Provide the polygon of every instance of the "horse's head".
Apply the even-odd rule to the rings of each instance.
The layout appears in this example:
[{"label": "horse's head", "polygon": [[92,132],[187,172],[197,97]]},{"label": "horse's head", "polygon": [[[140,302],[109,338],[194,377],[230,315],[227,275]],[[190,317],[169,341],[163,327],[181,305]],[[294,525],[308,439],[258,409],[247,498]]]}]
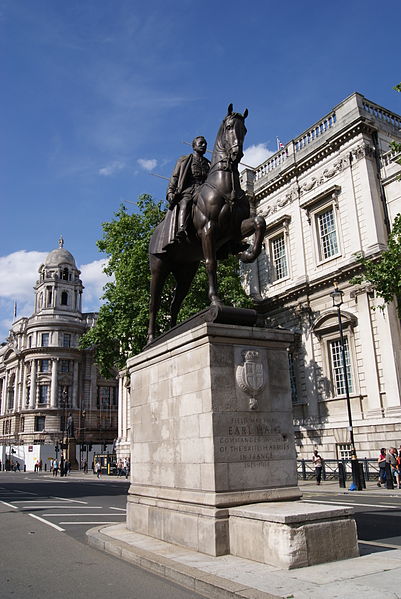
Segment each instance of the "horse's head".
[{"label": "horse's head", "polygon": [[229,104],[227,115],[224,120],[221,129],[221,145],[224,149],[232,163],[238,164],[243,156],[243,143],[247,130],[244,122],[248,114],[248,110],[247,108],[242,116],[242,114],[233,112],[233,105]]}]

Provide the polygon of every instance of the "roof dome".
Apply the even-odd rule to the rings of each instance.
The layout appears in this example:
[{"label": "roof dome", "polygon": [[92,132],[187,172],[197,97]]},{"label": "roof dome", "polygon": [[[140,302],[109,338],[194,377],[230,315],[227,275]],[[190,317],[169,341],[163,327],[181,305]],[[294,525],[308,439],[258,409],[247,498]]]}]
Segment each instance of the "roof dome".
[{"label": "roof dome", "polygon": [[71,253],[63,247],[64,241],[62,237],[60,237],[59,244],[59,248],[53,250],[49,253],[44,262],[44,266],[56,267],[61,265],[68,264],[77,269],[75,260]]}]

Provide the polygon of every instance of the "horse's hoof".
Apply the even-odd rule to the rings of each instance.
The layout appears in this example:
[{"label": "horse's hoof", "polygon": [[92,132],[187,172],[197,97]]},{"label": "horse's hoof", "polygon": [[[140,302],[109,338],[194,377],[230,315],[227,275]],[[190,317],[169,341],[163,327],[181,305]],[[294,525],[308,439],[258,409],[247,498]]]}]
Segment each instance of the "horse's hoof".
[{"label": "horse's hoof", "polygon": [[244,263],[250,263],[254,261],[256,257],[252,252],[245,251],[245,252],[240,253],[239,256],[240,261]]},{"label": "horse's hoof", "polygon": [[223,305],[223,303],[218,296],[212,296],[211,301],[211,305],[214,305],[219,306]]}]

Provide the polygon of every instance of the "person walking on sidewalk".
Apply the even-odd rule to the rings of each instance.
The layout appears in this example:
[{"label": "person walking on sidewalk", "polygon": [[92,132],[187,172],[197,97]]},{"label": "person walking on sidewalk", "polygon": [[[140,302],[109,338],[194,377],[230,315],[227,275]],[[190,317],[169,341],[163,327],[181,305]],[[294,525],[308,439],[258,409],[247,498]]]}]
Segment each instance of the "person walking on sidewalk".
[{"label": "person walking on sidewalk", "polygon": [[98,460],[95,464],[94,471],[97,476],[97,478],[100,478],[101,474],[101,465],[99,461]]},{"label": "person walking on sidewalk", "polygon": [[320,485],[321,481],[323,463],[323,459],[320,455],[317,450],[314,450],[312,460],[315,468],[315,472],[317,485]]},{"label": "person walking on sidewalk", "polygon": [[380,450],[380,454],[378,459],[379,471],[379,479],[377,483],[378,488],[379,487],[383,484],[385,484],[386,478],[386,473],[385,469],[386,465],[386,448],[381,448]]}]

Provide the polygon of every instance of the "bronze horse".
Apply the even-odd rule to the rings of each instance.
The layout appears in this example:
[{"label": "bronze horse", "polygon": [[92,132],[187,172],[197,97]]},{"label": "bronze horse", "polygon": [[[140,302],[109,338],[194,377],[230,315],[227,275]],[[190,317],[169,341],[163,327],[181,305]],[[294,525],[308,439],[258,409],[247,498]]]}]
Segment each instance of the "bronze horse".
[{"label": "bronze horse", "polygon": [[[250,217],[249,201],[240,186],[238,165],[243,155],[243,143],[246,132],[245,119],[248,114],[247,108],[243,115],[233,112],[233,107],[231,103],[228,108],[228,112],[219,129],[214,146],[209,174],[204,184],[200,187],[192,206],[192,232],[184,243],[175,243],[160,252],[160,238],[163,222],[155,230],[150,241],[149,252],[151,275],[151,294],[148,336],[148,344],[154,340],[157,314],[164,285],[168,276],[171,272],[177,282],[170,310],[171,326],[175,326],[181,305],[188,292],[201,260],[204,259],[208,278],[208,296],[211,304],[221,305],[217,285],[217,259],[233,254],[237,255],[242,262],[248,263],[254,261],[260,253],[266,228],[265,220],[262,216]],[[241,240],[255,233],[253,245],[245,244]]]}]

